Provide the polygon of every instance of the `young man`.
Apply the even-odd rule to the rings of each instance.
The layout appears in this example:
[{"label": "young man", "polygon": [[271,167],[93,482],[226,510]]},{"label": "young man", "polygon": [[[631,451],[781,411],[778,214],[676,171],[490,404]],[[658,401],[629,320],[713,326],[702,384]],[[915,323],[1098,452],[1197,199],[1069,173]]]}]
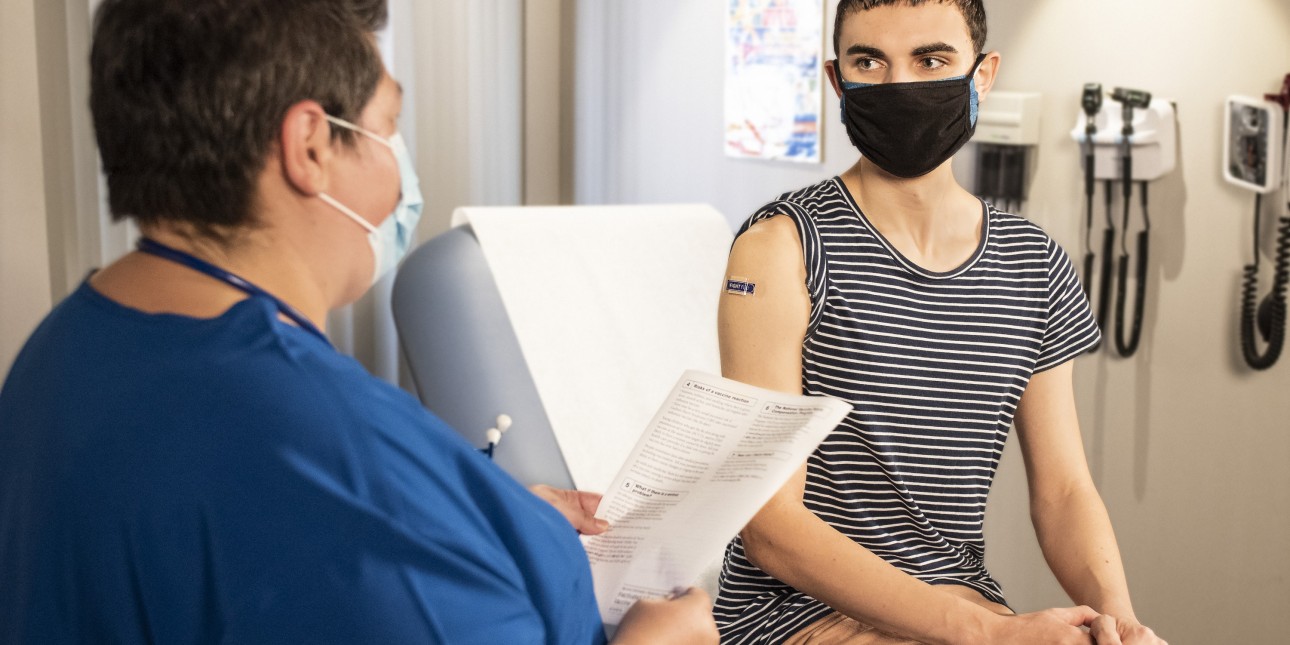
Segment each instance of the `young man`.
[{"label": "young man", "polygon": [[[841,0],[835,26],[835,60],[825,69],[842,102],[843,123],[863,157],[842,176],[783,196],[757,212],[743,228],[729,256],[730,279],[756,285],[723,295],[719,319],[723,372],[728,377],[778,390],[835,396],[853,402],[855,409],[729,547],[715,611],[725,643],[902,643],[1162,643],[1134,614],[1109,518],[1087,470],[1073,398],[1071,360],[1097,341],[1099,334],[1068,258],[1037,226],[984,205],[955,182],[949,160],[974,131],[978,102],[989,92],[1000,67],[999,53],[982,53],[987,29],[981,0]],[[1033,521],[1047,561],[1078,607],[1014,616],[984,565],[983,522],[986,498],[1010,427],[1015,423],[1027,467]]]}]

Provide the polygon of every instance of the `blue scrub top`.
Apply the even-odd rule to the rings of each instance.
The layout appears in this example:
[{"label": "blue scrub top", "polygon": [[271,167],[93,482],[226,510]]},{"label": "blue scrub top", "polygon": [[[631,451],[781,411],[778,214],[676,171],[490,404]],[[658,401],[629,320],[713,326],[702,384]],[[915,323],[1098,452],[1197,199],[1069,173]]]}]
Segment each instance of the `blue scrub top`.
[{"label": "blue scrub top", "polygon": [[379,380],[311,334],[281,321],[271,300],[249,297],[213,320],[146,314],[104,298],[85,283],[49,315],[25,346],[0,392],[0,643],[122,642],[496,643],[604,643],[587,560],[574,530],[560,514],[511,479],[403,392]]}]

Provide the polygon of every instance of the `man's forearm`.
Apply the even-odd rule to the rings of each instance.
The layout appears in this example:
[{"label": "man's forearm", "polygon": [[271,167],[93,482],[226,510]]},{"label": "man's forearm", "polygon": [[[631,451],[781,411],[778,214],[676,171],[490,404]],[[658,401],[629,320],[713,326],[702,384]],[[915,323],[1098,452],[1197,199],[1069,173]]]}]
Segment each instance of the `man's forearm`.
[{"label": "man's forearm", "polygon": [[[770,575],[823,602],[842,614],[886,632],[917,639],[927,643],[984,643],[989,622],[996,617],[987,610],[968,601],[937,590],[894,567],[841,534],[804,508],[780,509],[775,522],[768,522],[765,515],[744,531],[745,550],[752,561]],[[773,509],[762,514],[777,514]]]},{"label": "man's forearm", "polygon": [[1121,556],[1105,506],[1097,490],[1090,485],[1070,491],[1061,497],[1032,500],[1032,517],[1041,548],[1050,567],[1064,589],[1076,603],[1090,606],[1096,611],[1117,617],[1136,620],[1130,599]]}]

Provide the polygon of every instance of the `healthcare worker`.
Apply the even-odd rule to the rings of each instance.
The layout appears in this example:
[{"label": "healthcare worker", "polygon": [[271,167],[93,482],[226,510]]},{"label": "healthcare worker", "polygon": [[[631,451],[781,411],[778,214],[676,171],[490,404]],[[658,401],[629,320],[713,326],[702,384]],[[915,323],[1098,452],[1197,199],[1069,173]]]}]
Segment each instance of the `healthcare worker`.
[{"label": "healthcare worker", "polygon": [[[91,107],[114,218],[134,220],[144,235],[139,250],[92,274],[45,319],[22,350],[0,392],[0,643],[604,643],[589,567],[574,526],[596,533],[595,496],[540,488],[546,502],[508,477],[400,390],[381,382],[332,348],[322,331],[328,311],[352,302],[397,263],[420,213],[417,181],[397,128],[402,90],[385,72],[370,32],[347,0],[104,0],[96,17],[91,58]],[[693,591],[674,599],[638,603],[626,616],[615,642],[716,642],[707,597]]]},{"label": "healthcare worker", "polygon": [[[723,295],[719,317],[723,373],[731,378],[782,391],[836,396],[854,404],[854,410],[729,546],[715,610],[725,643],[879,644],[934,643],[1157,645],[1162,642],[1135,616],[1111,524],[1087,469],[1072,392],[1072,361],[1100,337],[1067,255],[1037,225],[984,204],[955,183],[950,159],[973,134],[979,106],[996,78],[1001,56],[985,51],[986,17],[981,0],[840,0],[835,17],[835,56],[825,69],[841,101],[843,126],[862,157],[842,175],[782,196],[756,212],[742,229],[728,258],[731,280],[742,286]],[[985,564],[983,523],[987,496],[1013,422],[1027,466],[1033,519],[1042,550],[1061,585],[1080,606],[1013,615]]]}]

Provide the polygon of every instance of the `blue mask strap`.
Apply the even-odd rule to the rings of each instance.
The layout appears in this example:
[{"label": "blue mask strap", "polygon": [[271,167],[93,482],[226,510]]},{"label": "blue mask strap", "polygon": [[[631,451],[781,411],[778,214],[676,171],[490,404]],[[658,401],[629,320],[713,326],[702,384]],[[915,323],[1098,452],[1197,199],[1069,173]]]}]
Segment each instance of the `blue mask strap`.
[{"label": "blue mask strap", "polygon": [[978,56],[971,72],[965,77],[969,80],[970,96],[969,102],[970,118],[970,122],[973,127],[977,125],[979,114],[979,109],[980,97],[975,82],[975,76],[987,55],[983,53]]},{"label": "blue mask strap", "polygon": [[[979,113],[979,94],[976,88],[974,77],[988,55],[982,52],[977,58],[970,72],[966,75],[942,80],[948,81],[971,79],[969,83],[970,92],[969,105],[971,123],[974,128],[977,124]],[[833,59],[832,63],[837,80],[844,91],[840,99],[840,104],[845,112],[845,90],[858,89],[875,85],[871,83],[851,82],[844,79],[841,71],[839,59]]]}]

